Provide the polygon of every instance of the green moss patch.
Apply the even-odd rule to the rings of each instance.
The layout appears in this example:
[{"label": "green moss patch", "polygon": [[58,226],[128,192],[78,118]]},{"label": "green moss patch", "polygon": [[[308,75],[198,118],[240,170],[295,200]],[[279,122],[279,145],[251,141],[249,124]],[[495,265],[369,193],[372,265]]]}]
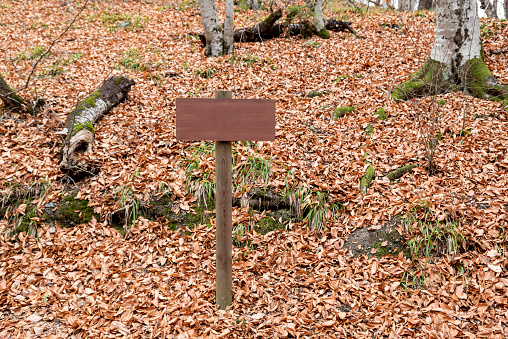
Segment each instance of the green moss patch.
[{"label": "green moss patch", "polygon": [[76,199],[76,193],[60,199],[62,200],[57,204],[56,209],[46,209],[46,221],[50,223],[58,222],[63,227],[71,227],[80,224],[87,223],[93,219],[100,220],[100,216],[93,212],[93,208],[88,206],[88,201],[86,200]]},{"label": "green moss patch", "polygon": [[384,109],[385,108],[379,107],[381,108],[378,108],[374,114],[376,115],[379,120],[385,120],[386,118],[386,113]]},{"label": "green moss patch", "polygon": [[96,107],[96,99],[101,96],[101,94],[100,90],[96,90],[86,98],[80,102],[77,106],[77,109],[82,109],[90,107]]},{"label": "green moss patch", "polygon": [[412,75],[409,80],[397,86],[392,93],[392,97],[397,101],[402,101],[419,96],[434,92],[433,94],[437,94],[438,90],[441,88],[440,83],[444,80],[443,67],[441,63],[432,59],[428,58],[421,68]]},{"label": "green moss patch", "polygon": [[316,33],[319,37],[324,39],[328,39],[330,38],[330,34],[326,28],[324,28],[322,29]]},{"label": "green moss patch", "polygon": [[375,176],[375,170],[374,168],[370,163],[363,177],[361,178],[360,183],[360,189],[362,193],[366,194],[368,189],[369,188],[372,181]]},{"label": "green moss patch", "polygon": [[374,126],[373,128],[372,124],[368,124],[365,128],[365,133],[369,136],[373,135],[374,133]]},{"label": "green moss patch", "polygon": [[[409,80],[397,86],[392,93],[392,97],[397,101],[407,100],[418,96],[433,95],[462,90],[461,86],[456,84],[458,76],[451,69],[447,68],[441,63],[430,58],[429,57],[419,70],[413,74]],[[467,61],[462,67],[466,75],[466,87],[469,92],[476,97],[484,99],[495,100],[501,100],[506,97],[508,93],[504,88],[493,76],[481,57],[477,57]]]},{"label": "green moss patch", "polygon": [[354,111],[355,107],[349,106],[342,106],[344,107],[339,107],[334,110],[333,115],[334,120],[336,120],[339,118],[343,118],[347,113],[351,113]]},{"label": "green moss patch", "polygon": [[283,221],[291,220],[291,214],[289,210],[279,210],[281,211],[267,213],[267,216],[256,223],[255,230],[258,234],[264,235],[272,231],[281,230],[285,229],[285,226],[279,222],[280,218]]}]

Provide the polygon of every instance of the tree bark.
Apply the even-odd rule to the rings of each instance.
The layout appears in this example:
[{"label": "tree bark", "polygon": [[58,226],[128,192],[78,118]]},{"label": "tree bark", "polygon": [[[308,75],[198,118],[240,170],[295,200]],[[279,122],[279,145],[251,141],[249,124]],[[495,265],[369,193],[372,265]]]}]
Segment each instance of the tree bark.
[{"label": "tree bark", "polygon": [[205,55],[214,57],[222,55],[223,51],[223,35],[221,23],[218,16],[217,11],[216,5],[214,0],[199,0],[199,5],[204,31],[204,35],[206,40],[206,44]]},{"label": "tree bark", "polygon": [[505,19],[508,19],[508,0],[504,0],[504,13]]},{"label": "tree bark", "polygon": [[412,11],[414,10],[416,1],[414,0],[401,0],[400,10],[403,11]]},{"label": "tree bark", "polygon": [[234,43],[234,0],[225,0],[225,8],[224,31],[224,37],[223,54],[229,54],[233,53]]},{"label": "tree bark", "polygon": [[234,34],[234,0],[225,0],[225,9],[224,30],[222,29],[222,25],[218,16],[215,0],[199,0],[200,13],[204,30],[205,47],[205,55],[215,57],[225,54],[229,54],[233,52]]},{"label": "tree bark", "polygon": [[[269,39],[279,37],[285,34],[289,36],[302,35],[306,38],[318,33],[314,24],[310,22],[295,23],[287,24],[276,24],[276,21],[282,17],[282,12],[280,9],[270,14],[263,22],[249,28],[243,28],[234,31],[234,42],[260,42]],[[329,19],[324,22],[324,28],[328,31],[349,31],[357,36],[358,36],[354,29],[350,27],[351,22],[346,22],[333,19]],[[200,35],[202,43],[206,44],[206,40],[204,36]]]},{"label": "tree bark", "polygon": [[16,94],[14,92],[10,86],[9,86],[0,73],[0,97],[4,104],[7,110],[18,111],[22,111],[24,107],[24,100]]},{"label": "tree bark", "polygon": [[274,30],[273,27],[276,21],[282,17],[282,12],[279,8],[278,10],[272,13],[262,22],[256,25],[249,28],[239,29],[234,31],[234,42],[256,42],[280,36],[282,32],[277,29]]},{"label": "tree bark", "polygon": [[326,29],[323,17],[323,11],[322,9],[323,5],[323,1],[321,0],[316,0],[315,3],[314,7],[315,25],[316,30],[319,37],[326,39],[330,38],[330,35]]},{"label": "tree bark", "polygon": [[255,10],[260,10],[260,6],[258,0],[248,0],[247,2],[250,9]]},{"label": "tree bark", "polygon": [[406,100],[417,96],[434,95],[451,91],[467,90],[476,97],[483,98],[506,97],[508,89],[502,85],[494,78],[484,62],[481,47],[480,31],[476,0],[437,0],[436,34],[434,45],[429,57],[419,70],[407,81],[396,87],[391,96],[396,100]]},{"label": "tree bark", "polygon": [[433,0],[420,0],[418,9],[421,10],[430,10],[433,6]]},{"label": "tree bark", "polygon": [[62,148],[62,159],[59,167],[65,170],[72,170],[78,172],[86,168],[86,163],[78,163],[78,154],[85,152],[92,152],[92,146],[95,134],[94,127],[95,122],[99,120],[102,115],[106,113],[123,99],[135,83],[132,79],[121,76],[115,76],[106,80],[101,87],[86,98],[78,103],[75,108],[68,114],[64,128],[59,134],[66,135]]},{"label": "tree bark", "polygon": [[480,0],[480,8],[483,9],[489,18],[498,18],[497,13],[497,0],[494,0],[494,5],[489,1],[491,0]]}]

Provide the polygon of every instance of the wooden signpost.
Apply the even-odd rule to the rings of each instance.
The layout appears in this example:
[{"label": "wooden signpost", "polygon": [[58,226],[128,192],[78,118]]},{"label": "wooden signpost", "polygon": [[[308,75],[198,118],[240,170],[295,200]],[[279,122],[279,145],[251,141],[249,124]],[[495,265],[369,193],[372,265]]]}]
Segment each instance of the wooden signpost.
[{"label": "wooden signpost", "polygon": [[214,140],[216,153],[216,190],[215,194],[216,204],[216,302],[221,310],[232,304],[232,164],[231,141],[275,141],[275,100],[255,99],[232,99],[232,91],[215,91],[215,99],[200,99],[180,98],[176,99],[176,140]]}]

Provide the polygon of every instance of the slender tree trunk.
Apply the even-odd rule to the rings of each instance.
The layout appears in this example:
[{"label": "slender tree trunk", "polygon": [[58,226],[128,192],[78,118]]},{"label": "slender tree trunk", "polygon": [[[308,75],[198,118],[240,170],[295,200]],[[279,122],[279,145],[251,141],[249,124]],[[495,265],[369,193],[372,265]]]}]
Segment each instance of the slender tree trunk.
[{"label": "slender tree trunk", "polygon": [[225,8],[224,31],[224,43],[223,50],[224,54],[229,54],[233,53],[234,43],[234,0],[225,0]]},{"label": "slender tree trunk", "polygon": [[397,100],[405,100],[416,96],[433,95],[451,91],[467,90],[478,98],[508,97],[508,89],[502,85],[498,83],[484,63],[481,49],[480,28],[476,0],[437,0],[436,35],[434,45],[429,57],[419,70],[406,82],[397,86],[392,94],[393,98]]},{"label": "slender tree trunk", "polygon": [[418,9],[421,10],[430,10],[433,6],[433,0],[420,0]]},{"label": "slender tree trunk", "polygon": [[415,7],[416,0],[401,0],[400,10],[403,11],[413,11]]},{"label": "slender tree trunk", "polygon": [[10,86],[9,86],[0,73],[0,98],[3,102],[7,110],[22,111],[24,107],[24,100],[16,94],[12,92],[14,92]]},{"label": "slender tree trunk", "polygon": [[326,39],[330,38],[330,35],[325,26],[325,24],[323,16],[323,1],[321,0],[315,0],[314,8],[315,20],[315,25],[317,33],[317,35],[321,37],[322,38]]},{"label": "slender tree trunk", "polygon": [[250,9],[255,10],[260,10],[260,6],[258,0],[248,0],[248,5]]},{"label": "slender tree trunk", "polygon": [[494,0],[494,5],[489,1],[491,0],[480,0],[480,8],[483,9],[489,18],[498,18],[497,13],[497,2],[498,1]]},{"label": "slender tree trunk", "polygon": [[508,0],[504,0],[504,15],[505,19],[508,19]]}]

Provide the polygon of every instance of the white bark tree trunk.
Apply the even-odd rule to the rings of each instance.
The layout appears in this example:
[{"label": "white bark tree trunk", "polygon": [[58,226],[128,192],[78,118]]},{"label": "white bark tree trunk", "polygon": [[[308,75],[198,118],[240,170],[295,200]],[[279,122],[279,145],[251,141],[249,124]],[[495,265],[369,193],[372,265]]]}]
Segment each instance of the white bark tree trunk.
[{"label": "white bark tree trunk", "polygon": [[223,51],[223,33],[221,23],[218,16],[216,6],[214,0],[199,0],[199,4],[200,12],[202,20],[206,42],[206,46],[205,55],[210,56],[218,56],[222,55]]},{"label": "white bark tree trunk", "polygon": [[489,18],[498,18],[497,13],[497,0],[494,0],[493,4],[489,1],[491,0],[480,0],[480,8],[483,9]]},{"label": "white bark tree trunk", "polygon": [[437,0],[436,33],[434,45],[429,57],[417,72],[413,74],[409,80],[397,86],[391,96],[396,100],[406,100],[416,96],[441,94],[445,92],[466,90],[477,97],[486,99],[503,98],[508,98],[508,87],[501,84],[494,77],[484,62],[481,50],[480,28],[476,0]]},{"label": "white bark tree trunk", "polygon": [[443,64],[448,68],[452,69],[460,67],[473,58],[479,58],[481,51],[480,28],[476,0],[437,0],[437,7],[436,30],[436,36],[434,45],[430,55],[430,58]]},{"label": "white bark tree trunk", "polygon": [[319,32],[325,28],[325,25],[323,15],[323,1],[321,0],[315,0],[314,8],[315,20],[315,24],[317,32]]},{"label": "white bark tree trunk", "polygon": [[250,9],[255,10],[260,10],[260,6],[258,0],[248,0],[248,2],[247,2]]},{"label": "white bark tree trunk", "polygon": [[412,11],[415,9],[416,1],[417,0],[402,0],[401,3],[400,10],[403,11]]},{"label": "white bark tree trunk", "polygon": [[433,2],[432,0],[420,0],[419,3],[418,9],[421,10],[428,10],[432,8]]},{"label": "white bark tree trunk", "polygon": [[234,0],[225,0],[225,8],[224,31],[217,13],[217,9],[215,4],[215,0],[199,0],[199,7],[203,25],[206,44],[205,55],[215,57],[225,54],[229,54],[233,52],[234,20]]},{"label": "white bark tree trunk", "polygon": [[224,54],[229,54],[233,53],[234,41],[234,0],[225,0],[225,8],[224,31],[224,35],[223,50]]}]

